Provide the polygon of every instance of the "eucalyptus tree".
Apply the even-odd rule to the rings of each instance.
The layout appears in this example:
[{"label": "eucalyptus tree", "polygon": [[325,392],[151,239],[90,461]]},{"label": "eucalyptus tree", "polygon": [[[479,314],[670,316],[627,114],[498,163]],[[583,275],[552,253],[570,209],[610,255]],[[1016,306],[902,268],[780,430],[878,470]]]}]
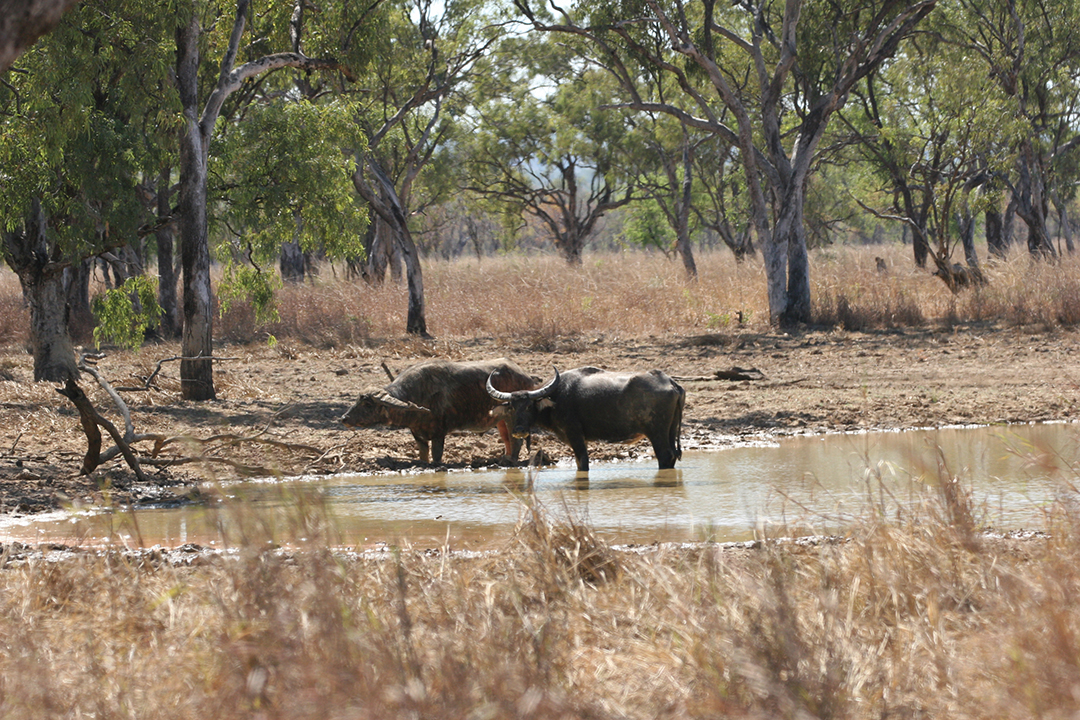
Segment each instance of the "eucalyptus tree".
[{"label": "eucalyptus tree", "polygon": [[1051,198],[1075,183],[1076,177],[1059,177],[1067,164],[1067,157],[1080,147],[1080,121],[1075,103],[1076,84],[1080,74],[1080,6],[1073,0],[960,0],[951,18],[950,36],[961,48],[982,60],[983,70],[1014,103],[1013,114],[1023,122],[1015,138],[1017,154],[1016,168],[1010,179],[1017,213],[1028,226],[1028,251],[1037,256],[1056,255],[1047,224]]},{"label": "eucalyptus tree", "polygon": [[[692,133],[690,129],[664,114],[640,113],[630,119],[631,130],[621,147],[632,149],[626,161],[635,180],[639,197],[647,199],[652,207],[658,210],[663,221],[672,230],[673,242],[671,246],[681,258],[687,276],[692,279],[698,276],[691,241],[691,234],[693,222],[694,168],[693,159],[696,149],[707,137]],[[642,213],[638,205],[631,206],[631,218],[638,217]],[[658,88],[659,94],[663,97],[663,88]]]},{"label": "eucalyptus tree", "polygon": [[[349,256],[361,251],[360,241],[368,219],[351,189],[352,162],[347,150],[362,142],[353,119],[355,107],[339,94],[326,103],[288,97],[287,93],[269,92],[244,108],[243,119],[227,127],[210,162],[210,188],[216,209],[213,235],[222,242],[217,254],[226,261],[225,280],[218,293],[228,298],[243,297],[252,300],[260,320],[274,318],[273,293],[277,278],[269,266],[282,257],[285,246],[301,254],[318,252],[332,258]],[[280,277],[290,281],[287,264]]]},{"label": "eucalyptus tree", "polygon": [[[0,91],[7,110],[0,157],[11,168],[2,202],[7,259],[42,277],[49,278],[78,259],[123,243],[136,236],[138,197],[147,198],[149,185],[156,182],[159,222],[152,227],[163,234],[171,221],[178,223],[184,284],[183,395],[190,399],[213,398],[211,290],[209,272],[208,174],[211,143],[215,131],[244,121],[244,110],[264,96],[268,74],[287,67],[311,72],[348,71],[336,58],[313,59],[304,52],[344,48],[352,60],[365,57],[361,39],[377,2],[357,9],[345,2],[323,5],[309,48],[272,53],[273,47],[294,48],[302,2],[253,7],[249,0],[222,3],[200,0],[169,5],[91,0],[68,15],[63,26],[31,53]],[[70,343],[54,317],[34,326],[54,330],[37,338],[50,359],[69,355]],[[42,376],[71,374],[73,363],[70,357],[55,364],[58,370],[42,370]],[[63,314],[65,303],[52,300],[36,303],[42,313]],[[178,169],[178,208],[169,208],[174,166]]]},{"label": "eucalyptus tree", "polygon": [[938,273],[950,284],[954,279],[952,252],[957,243],[962,244],[968,267],[979,268],[973,242],[974,215],[977,210],[994,210],[1000,202],[1000,194],[993,191],[992,179],[1006,173],[1015,156],[1008,150],[1016,125],[1010,103],[991,78],[977,71],[975,64],[955,47],[939,41],[936,36],[928,36],[910,45],[907,51],[887,67],[871,73],[853,93],[855,99],[840,113],[856,144],[856,152],[876,182],[866,197],[860,199],[862,206],[879,217],[900,220],[912,231],[914,264],[923,267],[932,259]]},{"label": "eucalyptus tree", "polygon": [[157,13],[147,6],[127,7],[105,0],[83,4],[66,16],[56,29],[20,58],[0,87],[0,169],[4,190],[0,195],[0,224],[5,260],[19,276],[30,310],[35,379],[62,380],[76,373],[71,340],[67,328],[67,277],[87,258],[124,245],[136,238],[145,214],[136,190],[143,176],[155,170],[155,159],[149,148],[177,108],[158,96],[172,38]]},{"label": "eucalyptus tree", "polygon": [[629,211],[633,230],[639,219],[665,223],[670,230],[670,246],[681,256],[688,278],[697,276],[690,235],[701,230],[711,230],[732,252],[738,263],[754,253],[748,223],[743,220],[747,215],[737,163],[737,149],[718,135],[702,132],[680,123],[664,113],[650,113],[632,115],[631,141],[624,144],[633,155],[627,160],[636,179],[639,198],[647,199],[650,207],[642,208],[636,201]]},{"label": "eucalyptus tree", "polygon": [[[490,5],[480,0],[441,2],[434,0],[410,0],[392,5],[386,29],[375,39],[375,51],[380,57],[364,80],[357,121],[367,143],[357,147],[353,186],[375,215],[376,227],[371,237],[375,243],[390,237],[404,261],[408,286],[407,333],[427,336],[427,329],[422,271],[418,247],[413,239],[410,218],[419,209],[412,204],[420,175],[453,138],[455,119],[467,102],[471,81],[478,62],[502,32]],[[371,256],[384,252],[377,247],[369,249]],[[380,235],[380,226],[390,231]]]},{"label": "eucalyptus tree", "polygon": [[541,35],[509,40],[490,59],[480,100],[474,108],[474,128],[469,154],[470,190],[503,208],[506,217],[520,221],[531,215],[546,228],[560,254],[571,264],[580,264],[585,244],[605,214],[630,202],[634,195],[623,144],[628,140],[629,126],[622,114],[605,108],[611,93],[609,78],[597,70],[581,66],[576,51]]},{"label": "eucalyptus tree", "polygon": [[707,141],[696,146],[692,159],[694,169],[695,185],[691,207],[701,227],[713,231],[732,252],[737,263],[755,254],[745,200],[746,196],[745,187],[739,168],[737,147],[718,135],[712,134]]},{"label": "eucalyptus tree", "polygon": [[[811,312],[809,266],[803,220],[806,185],[820,143],[835,112],[843,106],[855,84],[895,53],[900,44],[935,6],[937,0],[788,0],[784,3],[739,1],[689,0],[581,3],[553,14],[527,0],[513,0],[516,7],[535,29],[587,38],[591,57],[620,80],[625,108],[669,113],[689,126],[718,135],[739,148],[751,217],[765,261],[771,321],[782,323],[809,321]],[[638,94],[629,59],[671,74],[683,90],[688,102],[652,102]],[[652,26],[660,26],[670,42],[661,49],[644,40]],[[706,78],[706,89],[701,91],[698,78]]]},{"label": "eucalyptus tree", "polygon": [[[182,120],[179,155],[178,224],[180,237],[184,320],[180,374],[184,399],[203,400],[215,398],[212,363],[212,301],[208,212],[208,172],[211,141],[226,101],[239,90],[249,91],[261,76],[286,67],[310,71],[341,71],[349,80],[355,76],[334,56],[315,58],[290,49],[272,53],[273,48],[291,48],[289,34],[295,9],[301,4],[252,4],[250,0],[220,3],[215,0],[192,0],[182,15],[176,33],[175,82],[180,101]],[[341,32],[363,20],[363,10],[352,11],[350,4],[332,5],[321,19],[328,29],[325,33],[311,32],[311,36],[324,38],[333,47]],[[212,85],[201,81],[209,68],[217,78]],[[231,14],[232,22],[217,22]],[[326,48],[312,43],[316,52]],[[244,39],[250,21],[252,32]]]}]

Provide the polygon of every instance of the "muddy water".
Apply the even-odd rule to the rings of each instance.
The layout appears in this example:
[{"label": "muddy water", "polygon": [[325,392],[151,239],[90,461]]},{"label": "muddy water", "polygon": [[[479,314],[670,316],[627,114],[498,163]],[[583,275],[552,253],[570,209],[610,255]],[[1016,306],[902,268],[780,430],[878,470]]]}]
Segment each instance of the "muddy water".
[{"label": "muddy water", "polygon": [[345,545],[410,544],[417,547],[473,548],[510,535],[529,503],[538,503],[549,515],[586,521],[605,540],[618,543],[693,540],[737,540],[755,537],[836,532],[874,507],[893,514],[935,492],[943,477],[957,476],[970,491],[978,520],[1002,530],[1039,526],[1042,511],[1055,495],[1079,484],[1080,427],[1061,424],[787,438],[775,444],[687,452],[676,470],[657,471],[651,458],[642,462],[596,463],[586,478],[568,465],[534,471],[507,469],[370,476],[341,475],[328,479],[235,484],[208,490],[212,500],[201,506],[6,520],[0,527],[0,537],[29,541],[96,542],[106,539],[139,545],[195,543],[220,546],[254,539],[260,542],[293,543],[327,530],[310,518],[332,518],[331,541]]}]

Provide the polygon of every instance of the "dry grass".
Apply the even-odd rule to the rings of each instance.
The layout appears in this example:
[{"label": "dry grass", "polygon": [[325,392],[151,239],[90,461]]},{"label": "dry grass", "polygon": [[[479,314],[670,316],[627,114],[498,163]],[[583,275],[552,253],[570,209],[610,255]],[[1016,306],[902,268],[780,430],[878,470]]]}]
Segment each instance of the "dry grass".
[{"label": "dry grass", "polygon": [[607,547],[581,522],[556,522],[527,498],[516,537],[490,555],[463,557],[396,549],[373,558],[330,549],[334,531],[318,505],[296,509],[293,520],[309,541],[285,553],[267,542],[271,530],[234,509],[243,528],[226,539],[234,554],[201,558],[192,566],[169,560],[185,554],[88,552],[60,561],[5,552],[0,573],[0,717],[11,718],[76,717],[192,718],[656,718],[660,717],[819,718],[947,717],[992,718],[1071,717],[1080,710],[1080,607],[1080,517],[1067,499],[1047,512],[1051,537],[1006,543],[971,532],[962,483],[920,503],[889,523],[872,507],[842,542],[800,545],[778,542],[741,550],[708,545],[633,553]]},{"label": "dry grass", "polygon": [[[769,319],[764,274],[759,258],[738,265],[727,252],[705,253],[698,260],[700,276],[696,282],[687,281],[679,263],[654,253],[631,252],[588,256],[581,267],[570,267],[558,257],[510,255],[483,259],[428,260],[424,269],[428,330],[438,337],[492,337],[518,341],[534,350],[572,349],[601,334],[609,339],[671,334],[730,334],[747,329],[764,329]],[[1010,260],[986,266],[987,285],[953,295],[939,279],[912,265],[909,247],[847,246],[814,251],[811,258],[813,314],[815,324],[859,330],[977,322],[993,322],[1047,329],[1080,325],[1080,260],[1068,257],[1056,264],[1034,262],[1018,250]],[[280,321],[264,326],[256,325],[251,308],[239,302],[216,321],[215,336],[232,343],[264,342],[271,337],[321,348],[368,344],[403,335],[407,302],[406,286],[390,282],[378,287],[346,281],[330,266],[314,284],[282,288],[278,296]],[[7,271],[0,271],[0,344],[10,345],[27,342],[28,322],[17,280]],[[877,270],[876,256],[886,260],[886,271]]]},{"label": "dry grass", "polygon": [[[769,316],[763,268],[758,260],[736,265],[729,253],[708,253],[699,258],[699,280],[690,283],[678,263],[656,254],[634,253],[593,255],[575,269],[556,257],[504,257],[430,262],[424,267],[428,330],[441,337],[491,337],[516,340],[535,350],[578,349],[590,339],[675,334],[729,334],[766,328]],[[1049,329],[1080,324],[1080,259],[1067,258],[1055,265],[1034,262],[1021,253],[985,269],[988,285],[954,294],[927,271],[913,267],[908,247],[839,247],[814,252],[812,259],[814,324],[860,330],[981,322]],[[405,288],[391,283],[379,288],[327,280],[314,287],[292,288],[281,296],[282,322],[265,329],[276,336],[330,346],[402,335],[407,299]],[[251,328],[250,317],[232,324],[227,316],[221,320],[224,335],[233,324]],[[875,257],[886,259],[887,271],[877,271]]]}]

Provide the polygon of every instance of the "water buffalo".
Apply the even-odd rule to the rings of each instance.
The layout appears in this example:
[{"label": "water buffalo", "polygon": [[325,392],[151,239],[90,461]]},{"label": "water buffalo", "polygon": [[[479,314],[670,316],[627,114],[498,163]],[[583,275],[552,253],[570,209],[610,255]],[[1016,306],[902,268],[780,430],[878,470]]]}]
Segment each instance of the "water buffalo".
[{"label": "water buffalo", "polygon": [[630,442],[646,436],[652,444],[660,469],[673,468],[682,453],[680,437],[685,395],[683,388],[660,370],[635,373],[610,372],[594,367],[582,367],[560,374],[556,367],[554,378],[541,388],[508,392],[497,389],[489,379],[487,390],[490,396],[504,404],[492,411],[494,416],[508,418],[514,437],[527,437],[534,425],[549,430],[572,447],[579,471],[588,471],[587,440]]},{"label": "water buffalo", "polygon": [[348,427],[368,427],[382,425],[409,428],[418,446],[421,461],[427,463],[431,443],[431,459],[434,464],[441,464],[446,434],[457,430],[486,431],[497,424],[508,459],[516,461],[522,441],[511,436],[504,421],[491,416],[490,412],[497,404],[486,391],[492,377],[501,389],[512,392],[534,388],[539,384],[538,378],[528,375],[516,364],[504,358],[494,360],[466,362],[430,360],[409,367],[384,388],[367,388],[341,420]]}]

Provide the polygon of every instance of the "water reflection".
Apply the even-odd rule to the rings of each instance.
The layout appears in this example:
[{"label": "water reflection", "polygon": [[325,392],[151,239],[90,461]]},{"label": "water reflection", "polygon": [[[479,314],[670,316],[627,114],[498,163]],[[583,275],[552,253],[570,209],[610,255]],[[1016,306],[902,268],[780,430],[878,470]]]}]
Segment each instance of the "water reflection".
[{"label": "water reflection", "polygon": [[[199,507],[159,508],[75,518],[68,516],[4,521],[0,535],[27,541],[93,541],[99,538],[124,538],[133,544],[236,543],[242,539],[289,544],[319,534],[336,543],[367,546],[380,543],[469,548],[509,536],[531,502],[539,502],[550,514],[583,520],[608,542],[747,539],[755,536],[835,532],[871,507],[894,514],[925,498],[942,479],[957,476],[972,487],[981,521],[1007,529],[1039,524],[1041,509],[1060,492],[1076,493],[1077,430],[1072,424],[1023,426],[791,438],[775,444],[686,453],[678,468],[658,471],[651,459],[632,463],[596,463],[588,474],[576,472],[571,461],[563,467],[371,476],[343,475],[317,481],[243,483],[210,490],[213,500]],[[334,520],[329,529],[318,521],[328,516]]]}]

